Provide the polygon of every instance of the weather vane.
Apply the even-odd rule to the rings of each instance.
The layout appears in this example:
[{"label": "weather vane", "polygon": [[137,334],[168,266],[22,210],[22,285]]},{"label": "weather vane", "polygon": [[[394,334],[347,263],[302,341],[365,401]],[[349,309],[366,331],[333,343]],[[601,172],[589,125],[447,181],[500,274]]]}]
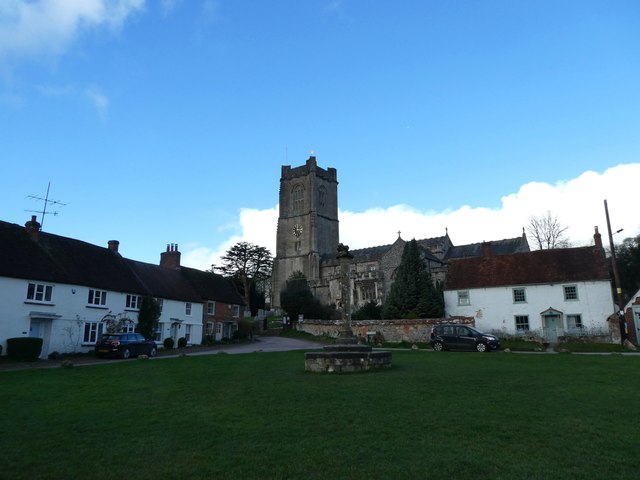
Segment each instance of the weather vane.
[{"label": "weather vane", "polygon": [[58,211],[51,212],[46,210],[49,205],[55,205],[64,206],[68,205],[59,201],[49,199],[50,185],[50,181],[48,184],[47,191],[45,197],[34,195],[29,195],[26,197],[39,201],[44,202],[42,210],[24,210],[28,212],[39,213],[41,214],[40,229],[43,229],[45,215],[51,215],[58,216]]}]

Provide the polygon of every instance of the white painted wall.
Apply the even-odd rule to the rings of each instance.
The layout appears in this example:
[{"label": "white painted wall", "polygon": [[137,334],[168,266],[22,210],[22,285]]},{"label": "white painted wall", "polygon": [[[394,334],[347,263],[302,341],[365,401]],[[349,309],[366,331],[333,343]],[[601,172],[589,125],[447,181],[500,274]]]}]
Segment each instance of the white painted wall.
[{"label": "white painted wall", "polygon": [[[191,315],[187,315],[186,310],[186,303],[182,301],[170,300],[164,299],[161,316],[159,320],[161,331],[161,336],[159,340],[160,345],[164,339],[170,337],[174,337],[175,347],[179,338],[184,337],[187,329],[186,325],[191,325],[189,344],[198,344],[202,343],[203,327],[203,303],[192,303],[191,308]],[[171,328],[175,323],[175,328]]]},{"label": "white painted wall", "polygon": [[[31,327],[36,327],[32,333],[43,338],[43,347],[41,358],[46,358],[49,353],[56,351],[61,353],[86,352],[93,350],[94,343],[83,342],[85,324],[89,322],[99,322],[106,315],[110,313],[120,318],[125,317],[137,322],[138,310],[126,310],[126,301],[127,293],[108,291],[105,306],[94,306],[88,304],[89,287],[54,283],[51,302],[34,302],[26,299],[29,280],[0,277],[0,343],[2,347],[2,354],[6,355],[7,350],[6,338],[29,336]],[[164,299],[160,321],[169,333],[171,319],[178,319],[182,321],[177,334],[184,337],[185,325],[191,325],[191,333],[190,344],[200,344],[202,340],[203,305],[199,303],[192,303],[191,315],[186,315],[185,302]],[[170,334],[163,332],[163,339]],[[38,281],[32,283],[47,283]]]},{"label": "white painted wall", "polygon": [[[499,330],[511,334],[516,334],[515,315],[529,315],[530,330],[543,330],[542,312],[550,308],[563,312],[562,320],[563,328],[567,328],[567,315],[580,314],[585,328],[590,330],[599,329],[608,331],[607,319],[615,310],[610,283],[606,281],[593,281],[591,282],[574,282],[562,284],[527,285],[469,289],[470,305],[458,305],[458,291],[448,290],[444,292],[446,316],[467,316],[474,317],[478,329],[485,331]],[[576,285],[578,290],[578,300],[565,300],[563,285]],[[513,288],[524,288],[526,293],[526,303],[513,303]]]}]

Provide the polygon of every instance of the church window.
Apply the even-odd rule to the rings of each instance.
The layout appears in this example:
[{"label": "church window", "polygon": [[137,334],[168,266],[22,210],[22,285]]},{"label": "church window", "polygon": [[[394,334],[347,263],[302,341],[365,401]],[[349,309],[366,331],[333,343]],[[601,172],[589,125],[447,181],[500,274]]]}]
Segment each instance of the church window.
[{"label": "church window", "polygon": [[296,185],[293,189],[292,195],[293,207],[293,212],[298,214],[303,212],[304,208],[304,189],[302,185]]}]

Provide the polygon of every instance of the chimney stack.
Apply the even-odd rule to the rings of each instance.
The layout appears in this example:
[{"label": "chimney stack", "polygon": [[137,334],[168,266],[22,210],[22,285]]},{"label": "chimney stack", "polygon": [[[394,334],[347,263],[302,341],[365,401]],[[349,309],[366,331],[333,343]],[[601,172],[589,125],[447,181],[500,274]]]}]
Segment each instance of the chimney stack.
[{"label": "chimney stack", "polygon": [[602,240],[600,232],[599,234],[598,226],[595,226],[594,240],[595,244],[596,247],[602,249],[603,247]]},{"label": "chimney stack", "polygon": [[41,225],[37,221],[35,215],[32,215],[31,220],[25,223],[25,229],[31,240],[36,241],[38,240],[39,233]]},{"label": "chimney stack", "polygon": [[161,253],[160,264],[161,267],[171,269],[176,269],[180,268],[180,259],[181,255],[178,249],[178,244],[167,244],[167,248],[166,251]]},{"label": "chimney stack", "polygon": [[117,240],[109,240],[108,243],[108,249],[113,252],[116,253],[118,253],[119,245],[119,241]]}]

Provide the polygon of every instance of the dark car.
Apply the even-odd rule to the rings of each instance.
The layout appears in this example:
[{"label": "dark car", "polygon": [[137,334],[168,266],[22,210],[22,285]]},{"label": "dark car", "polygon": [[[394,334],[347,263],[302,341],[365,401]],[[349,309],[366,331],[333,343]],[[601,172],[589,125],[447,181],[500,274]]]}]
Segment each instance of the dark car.
[{"label": "dark car", "polygon": [[463,325],[439,325],[433,328],[430,341],[432,346],[435,351],[450,350],[474,350],[479,352],[483,352],[493,350],[498,350],[500,347],[499,339],[494,335],[483,333],[471,327]]},{"label": "dark car", "polygon": [[157,354],[157,346],[155,342],[151,340],[146,340],[140,333],[113,333],[109,334],[104,334],[100,340],[95,344],[95,352],[98,357],[113,356],[119,356],[126,359],[132,356],[145,355],[152,357]]}]

